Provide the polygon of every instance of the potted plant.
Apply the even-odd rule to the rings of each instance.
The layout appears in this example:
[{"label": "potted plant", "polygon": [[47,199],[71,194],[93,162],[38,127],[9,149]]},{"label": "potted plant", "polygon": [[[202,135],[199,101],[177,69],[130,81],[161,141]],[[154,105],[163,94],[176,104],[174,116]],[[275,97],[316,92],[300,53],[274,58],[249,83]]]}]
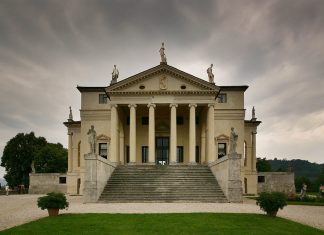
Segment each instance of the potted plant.
[{"label": "potted plant", "polygon": [[68,207],[69,205],[65,196],[63,193],[55,192],[50,192],[52,193],[48,193],[47,196],[45,196],[38,198],[37,204],[39,208],[43,209],[41,210],[47,209],[49,214],[49,216],[57,216],[59,212],[60,209],[64,209]]},{"label": "potted plant", "polygon": [[266,212],[268,216],[276,217],[277,213],[279,209],[283,209],[283,207],[287,205],[287,198],[285,194],[280,192],[274,192],[270,193],[266,192],[262,192],[264,193],[261,193],[257,199],[257,200],[256,204],[259,205],[262,210]]}]

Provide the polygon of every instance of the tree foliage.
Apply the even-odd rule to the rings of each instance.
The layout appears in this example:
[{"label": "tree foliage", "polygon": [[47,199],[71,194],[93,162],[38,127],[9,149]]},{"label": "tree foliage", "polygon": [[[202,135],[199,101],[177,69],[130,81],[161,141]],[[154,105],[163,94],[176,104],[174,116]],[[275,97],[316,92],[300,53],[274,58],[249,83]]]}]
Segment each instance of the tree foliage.
[{"label": "tree foliage", "polygon": [[35,168],[37,173],[65,173],[67,170],[67,151],[60,143],[56,144],[48,143],[47,145],[37,151],[35,157]]},{"label": "tree foliage", "polygon": [[5,167],[7,173],[4,177],[8,183],[11,187],[23,184],[27,187],[29,184],[29,174],[31,171],[31,164],[35,156],[35,153],[37,149],[44,147],[47,143],[46,139],[42,137],[36,137],[34,133],[32,132],[28,134],[19,133],[11,139],[7,143],[4,149],[3,154],[1,161],[1,166]]},{"label": "tree foliage", "polygon": [[[39,166],[39,170],[42,172],[53,172],[56,163],[58,166],[59,172],[63,172],[64,167],[62,165],[66,165],[65,170],[67,167],[67,153],[61,144],[52,144],[48,143],[44,137],[36,137],[33,131],[29,134],[19,133],[14,137],[8,141],[4,149],[3,154],[1,160],[1,166],[5,167],[6,173],[4,177],[8,183],[9,186],[12,187],[23,184],[25,187],[29,187],[29,173],[32,171],[31,166],[34,159],[35,165]],[[45,156],[45,152],[48,152],[48,159],[44,160]],[[36,154],[38,159],[36,163],[36,161]],[[38,161],[42,162],[38,165]],[[50,171],[46,168],[50,167]],[[65,154],[65,157],[62,155]]]},{"label": "tree foliage", "polygon": [[262,158],[258,158],[257,160],[256,167],[258,172],[270,172],[272,170],[271,167],[270,163],[265,159],[267,158],[260,159]]}]

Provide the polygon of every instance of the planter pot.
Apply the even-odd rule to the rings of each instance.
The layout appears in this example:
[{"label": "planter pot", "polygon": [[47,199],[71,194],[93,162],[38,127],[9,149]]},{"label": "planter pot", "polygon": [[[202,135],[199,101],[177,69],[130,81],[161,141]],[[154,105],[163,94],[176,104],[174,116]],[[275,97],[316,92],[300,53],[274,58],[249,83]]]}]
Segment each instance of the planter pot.
[{"label": "planter pot", "polygon": [[59,209],[57,208],[49,208],[47,209],[48,211],[49,216],[58,216],[59,212]]},{"label": "planter pot", "polygon": [[268,213],[267,211],[267,216],[276,217],[278,211],[269,211]]}]

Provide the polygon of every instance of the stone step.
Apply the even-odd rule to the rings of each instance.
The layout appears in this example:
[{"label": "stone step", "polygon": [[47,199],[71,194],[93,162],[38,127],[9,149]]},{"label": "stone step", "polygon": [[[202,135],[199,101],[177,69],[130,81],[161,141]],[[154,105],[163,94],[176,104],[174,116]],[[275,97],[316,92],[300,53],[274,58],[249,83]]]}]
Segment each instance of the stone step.
[{"label": "stone step", "polygon": [[200,166],[120,166],[116,168],[104,189],[102,194],[99,199],[99,202],[185,202],[228,202],[212,173],[208,167],[199,165]]}]

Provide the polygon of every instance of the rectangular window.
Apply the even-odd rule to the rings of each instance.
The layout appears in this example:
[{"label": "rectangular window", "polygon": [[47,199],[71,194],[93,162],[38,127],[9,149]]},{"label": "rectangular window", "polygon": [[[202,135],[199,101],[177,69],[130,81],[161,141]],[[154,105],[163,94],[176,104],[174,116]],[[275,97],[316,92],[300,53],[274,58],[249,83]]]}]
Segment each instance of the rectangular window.
[{"label": "rectangular window", "polygon": [[105,94],[99,94],[99,104],[107,104],[107,95]]},{"label": "rectangular window", "polygon": [[217,100],[218,103],[227,103],[227,94],[223,93],[222,93],[218,95]]},{"label": "rectangular window", "polygon": [[179,163],[183,163],[183,146],[177,146],[177,162]]},{"label": "rectangular window", "polygon": [[149,123],[149,117],[145,117],[147,116],[143,117],[142,118],[142,125],[148,125]]},{"label": "rectangular window", "polygon": [[178,116],[177,115],[176,120],[177,125],[183,125],[184,123],[183,117],[182,116]]},{"label": "rectangular window", "polygon": [[59,184],[66,184],[66,177],[59,177]]},{"label": "rectangular window", "polygon": [[148,146],[142,146],[142,163],[147,163],[148,161]]},{"label": "rectangular window", "polygon": [[99,143],[99,155],[104,158],[107,159],[107,149],[108,151],[107,147],[107,143]]},{"label": "rectangular window", "polygon": [[225,156],[226,154],[226,143],[218,143],[218,158],[221,158]]},{"label": "rectangular window", "polygon": [[258,183],[264,183],[265,181],[265,176],[258,176]]}]

